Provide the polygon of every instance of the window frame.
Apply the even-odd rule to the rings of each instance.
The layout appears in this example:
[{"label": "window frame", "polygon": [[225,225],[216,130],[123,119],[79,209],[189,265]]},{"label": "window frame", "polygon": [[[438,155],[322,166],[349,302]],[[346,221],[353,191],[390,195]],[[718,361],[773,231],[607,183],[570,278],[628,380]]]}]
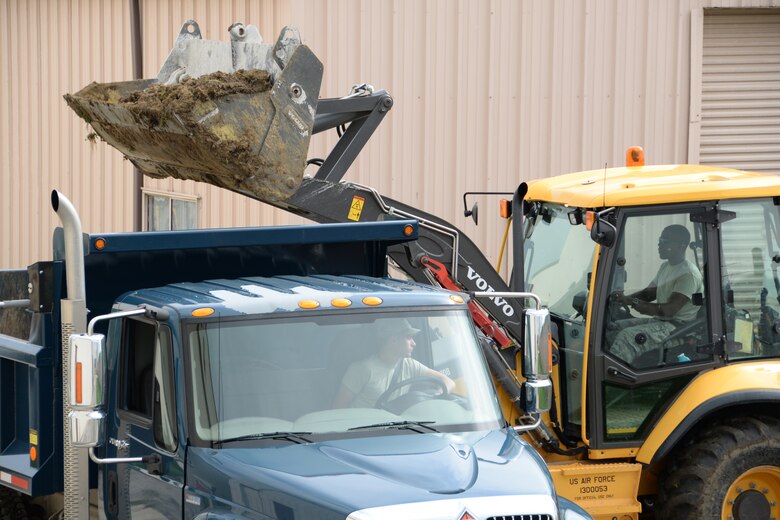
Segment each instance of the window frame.
[{"label": "window frame", "polygon": [[149,202],[149,197],[164,197],[168,199],[168,210],[169,216],[172,216],[173,208],[172,210],[173,201],[176,200],[195,203],[195,218],[194,229],[198,229],[200,226],[199,218],[200,214],[200,198],[199,196],[146,188],[142,188],[142,231],[175,231],[174,229],[162,230],[154,230],[150,229],[150,223],[148,218]]},{"label": "window frame", "polygon": [[[157,410],[155,401],[156,385],[153,389],[152,396],[152,437],[157,447],[169,453],[176,453],[179,442],[178,414],[179,407],[176,400],[175,365],[176,360],[174,352],[173,339],[173,335],[169,326],[158,323],[156,338],[153,369],[155,385],[158,370],[163,370],[157,365],[158,351],[161,357],[167,354],[169,362],[169,369],[160,375],[165,379],[165,383],[170,390],[171,401],[167,417],[163,418],[162,413],[162,409],[160,409],[160,417],[157,417]],[[173,438],[171,446],[166,446],[157,437],[157,424],[161,425],[164,420],[169,422]],[[163,353],[160,339],[164,334],[167,339],[167,344],[165,349],[168,353]],[[160,392],[162,401],[164,393],[161,388]]]},{"label": "window frame", "polygon": [[[176,400],[175,375],[175,358],[172,333],[171,328],[154,320],[134,316],[122,319],[121,330],[121,340],[118,354],[119,356],[117,367],[119,373],[116,397],[116,404],[117,416],[122,420],[149,431],[156,447],[167,453],[176,453],[180,438],[178,421],[176,414],[180,408]],[[128,382],[128,370],[127,357],[130,346],[128,337],[130,323],[140,323],[154,328],[154,343],[152,354],[152,379],[151,400],[151,412],[149,416],[127,408]],[[165,334],[168,339],[168,348],[171,364],[171,369],[165,376],[170,385],[173,399],[173,414],[171,426],[174,439],[172,446],[164,446],[156,439],[155,424],[155,399],[156,375],[158,370],[157,359],[157,354],[160,347],[160,334]]]}]

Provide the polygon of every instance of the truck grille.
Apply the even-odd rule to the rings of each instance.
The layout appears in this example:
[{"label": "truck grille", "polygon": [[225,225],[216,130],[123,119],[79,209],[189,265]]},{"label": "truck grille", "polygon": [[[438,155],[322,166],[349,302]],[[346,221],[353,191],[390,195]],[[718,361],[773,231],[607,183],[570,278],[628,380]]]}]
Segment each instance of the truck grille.
[{"label": "truck grille", "polygon": [[496,516],[490,517],[486,520],[552,520],[552,516],[547,514],[524,514],[520,515],[512,515]]}]

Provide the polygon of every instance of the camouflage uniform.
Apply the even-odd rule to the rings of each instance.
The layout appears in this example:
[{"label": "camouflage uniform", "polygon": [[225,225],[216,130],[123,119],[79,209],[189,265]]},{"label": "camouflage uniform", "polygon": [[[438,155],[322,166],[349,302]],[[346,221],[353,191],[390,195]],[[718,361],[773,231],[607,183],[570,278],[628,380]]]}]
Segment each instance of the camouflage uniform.
[{"label": "camouflage uniform", "polygon": [[609,350],[613,355],[630,364],[641,354],[650,350],[659,348],[663,342],[677,326],[677,322],[648,317],[649,318],[640,317],[620,321],[619,328],[607,331],[607,343],[611,345]]}]

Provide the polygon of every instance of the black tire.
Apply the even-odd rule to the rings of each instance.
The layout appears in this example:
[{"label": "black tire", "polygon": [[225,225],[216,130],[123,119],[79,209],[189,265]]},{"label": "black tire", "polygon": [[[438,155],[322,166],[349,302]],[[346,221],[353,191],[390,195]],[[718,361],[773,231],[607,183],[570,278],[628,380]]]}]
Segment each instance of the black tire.
[{"label": "black tire", "polygon": [[[766,519],[777,516],[777,497],[780,491],[776,486],[754,490],[746,489],[737,505],[742,508],[735,510],[730,506],[724,511],[723,504],[730,487],[749,470],[764,466],[774,466],[780,468],[780,420],[773,417],[738,417],[722,421],[701,429],[686,443],[674,451],[659,484],[659,498],[660,518],[671,519],[711,520],[725,518],[760,520],[766,515]],[[761,511],[757,519],[754,511]]]},{"label": "black tire", "polygon": [[0,520],[11,520],[18,519],[23,520],[28,519],[25,497],[18,492],[4,486],[0,486]]}]

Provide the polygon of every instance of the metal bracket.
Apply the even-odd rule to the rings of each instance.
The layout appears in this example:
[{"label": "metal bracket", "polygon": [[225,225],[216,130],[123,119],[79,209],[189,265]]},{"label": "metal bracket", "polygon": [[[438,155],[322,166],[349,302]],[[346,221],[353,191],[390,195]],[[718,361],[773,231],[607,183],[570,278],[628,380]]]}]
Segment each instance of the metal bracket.
[{"label": "metal bracket", "polygon": [[355,86],[348,97],[333,99],[321,99],[318,104],[312,133],[317,133],[348,124],[346,129],[315,175],[315,179],[336,183],[341,180],[393,105],[393,98],[384,89],[373,93],[373,87],[364,84]]}]

